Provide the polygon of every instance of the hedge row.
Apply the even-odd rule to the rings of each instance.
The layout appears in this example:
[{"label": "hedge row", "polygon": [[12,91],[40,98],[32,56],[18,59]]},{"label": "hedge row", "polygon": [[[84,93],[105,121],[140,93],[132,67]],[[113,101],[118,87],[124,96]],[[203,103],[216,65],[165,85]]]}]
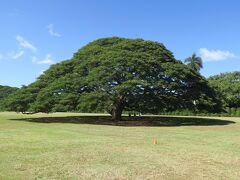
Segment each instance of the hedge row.
[{"label": "hedge row", "polygon": [[179,111],[167,112],[163,112],[159,114],[161,115],[174,115],[178,116],[176,115],[183,116],[214,116],[225,117],[223,116],[230,117],[240,117],[240,108],[227,108],[226,107],[225,112],[219,113],[197,113],[186,110]]}]

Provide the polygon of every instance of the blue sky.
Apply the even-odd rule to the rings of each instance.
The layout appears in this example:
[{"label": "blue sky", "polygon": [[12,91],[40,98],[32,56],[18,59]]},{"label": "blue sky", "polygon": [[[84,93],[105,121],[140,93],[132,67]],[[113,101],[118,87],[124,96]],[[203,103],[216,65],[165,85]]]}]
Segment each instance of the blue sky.
[{"label": "blue sky", "polygon": [[1,42],[0,51],[0,84],[20,87],[22,85],[26,85],[32,82],[45,70],[52,64],[71,58],[73,53],[86,44],[98,38],[116,36],[131,38],[140,38],[162,42],[170,50],[174,53],[176,59],[183,60],[195,52],[204,59],[204,67],[201,72],[206,77],[223,72],[240,70],[240,25],[239,21],[240,13],[240,0],[203,0],[199,1],[187,0],[103,0],[11,0],[0,0],[0,38]]}]

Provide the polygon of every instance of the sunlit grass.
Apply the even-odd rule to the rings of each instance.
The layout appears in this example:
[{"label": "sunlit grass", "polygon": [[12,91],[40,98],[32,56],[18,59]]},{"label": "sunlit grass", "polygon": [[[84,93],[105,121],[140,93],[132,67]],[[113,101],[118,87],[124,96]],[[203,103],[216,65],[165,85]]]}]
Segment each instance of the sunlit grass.
[{"label": "sunlit grass", "polygon": [[[238,179],[240,176],[240,118],[224,118],[222,117],[214,119],[227,120],[226,124],[222,124],[217,121],[212,121],[208,120],[210,124],[179,124],[167,126],[159,124],[139,124],[135,126],[127,121],[117,125],[109,123],[107,118],[102,117],[106,124],[100,123],[96,124],[92,123],[86,123],[87,119],[83,121],[86,116],[91,114],[65,113],[45,114],[25,115],[13,113],[0,113],[0,179],[108,179]],[[67,117],[72,115],[74,120],[70,123],[66,122],[66,118],[62,121],[63,117]],[[49,118],[47,123],[41,122],[47,117]],[[157,139],[157,144],[153,144],[153,139]],[[84,116],[77,119],[76,116]]]}]

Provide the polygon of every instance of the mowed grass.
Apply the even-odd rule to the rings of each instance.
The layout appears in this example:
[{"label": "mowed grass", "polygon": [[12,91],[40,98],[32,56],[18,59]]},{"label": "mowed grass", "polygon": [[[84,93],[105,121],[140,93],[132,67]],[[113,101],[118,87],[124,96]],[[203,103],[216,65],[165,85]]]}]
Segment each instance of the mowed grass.
[{"label": "mowed grass", "polygon": [[[92,114],[60,113],[27,115],[5,112],[7,113],[0,113],[0,179],[95,179],[180,179],[184,180],[189,179],[240,179],[240,118],[218,118],[198,119],[177,117],[173,118],[163,117],[143,117],[142,119],[126,118],[123,122],[116,124],[111,122],[108,116],[102,116],[98,115],[91,117]],[[153,145],[153,139],[157,139],[157,144]]]}]

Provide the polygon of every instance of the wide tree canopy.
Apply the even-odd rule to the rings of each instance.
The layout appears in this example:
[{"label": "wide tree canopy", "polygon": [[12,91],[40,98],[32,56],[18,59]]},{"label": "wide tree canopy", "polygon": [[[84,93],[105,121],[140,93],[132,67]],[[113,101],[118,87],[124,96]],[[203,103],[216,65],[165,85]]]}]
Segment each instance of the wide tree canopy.
[{"label": "wide tree canopy", "polygon": [[208,85],[207,81],[198,73],[174,58],[173,54],[161,43],[139,39],[129,39],[116,37],[99,39],[85,46],[75,53],[72,59],[53,65],[33,83],[28,86],[22,88],[8,99],[8,106],[10,110],[25,112],[25,111],[38,112],[67,111],[92,112],[109,112],[114,120],[120,120],[123,110],[132,111],[132,110],[144,113],[157,113],[161,111],[183,109],[218,111],[220,107],[219,101],[215,97],[215,93]]},{"label": "wide tree canopy", "polygon": [[239,108],[240,106],[240,71],[235,71],[237,72],[224,73],[208,78],[208,80],[211,86],[215,88],[221,97],[225,106],[232,108]]}]

